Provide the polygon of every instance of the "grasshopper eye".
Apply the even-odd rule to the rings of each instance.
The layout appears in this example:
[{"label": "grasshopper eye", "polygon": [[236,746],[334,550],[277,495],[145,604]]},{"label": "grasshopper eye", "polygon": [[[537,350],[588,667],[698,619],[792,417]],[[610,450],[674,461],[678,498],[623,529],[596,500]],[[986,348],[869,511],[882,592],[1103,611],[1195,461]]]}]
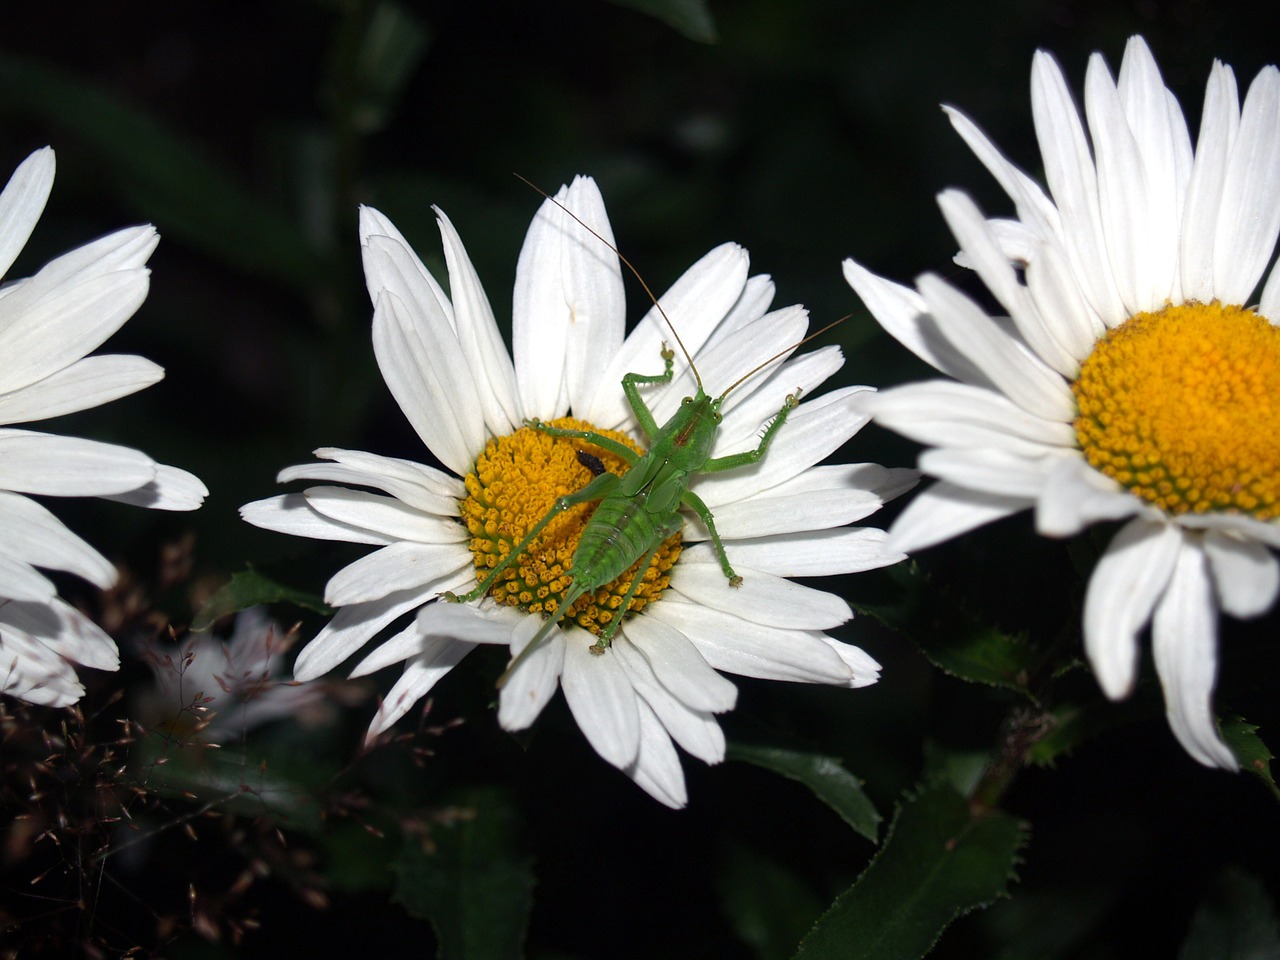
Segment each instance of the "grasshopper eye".
[{"label": "grasshopper eye", "polygon": [[693,402],[693,397],[685,396],[682,401],[682,405],[687,405]]},{"label": "grasshopper eye", "polygon": [[722,414],[717,411],[713,411],[713,418],[714,422],[718,423],[722,421]]}]

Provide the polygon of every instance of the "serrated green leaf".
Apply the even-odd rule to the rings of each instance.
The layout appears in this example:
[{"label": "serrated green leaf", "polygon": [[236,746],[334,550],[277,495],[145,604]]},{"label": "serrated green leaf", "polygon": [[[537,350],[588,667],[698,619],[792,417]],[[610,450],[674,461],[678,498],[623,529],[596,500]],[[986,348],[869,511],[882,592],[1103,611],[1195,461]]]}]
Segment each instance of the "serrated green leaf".
[{"label": "serrated green leaf", "polygon": [[979,622],[949,591],[935,587],[914,565],[900,565],[886,573],[902,589],[898,601],[890,605],[860,605],[856,608],[914,640],[928,659],[945,672],[963,680],[1013,690],[1030,697],[1028,678],[1036,665],[1037,653],[1025,640]]},{"label": "serrated green leaf", "polygon": [[1270,791],[1280,801],[1280,789],[1273,776],[1269,763],[1274,757],[1257,732],[1260,728],[1239,717],[1232,717],[1220,723],[1220,731],[1224,740],[1232,750],[1242,769],[1256,776]]},{"label": "serrated green leaf", "polygon": [[795,944],[812,925],[823,909],[823,903],[801,877],[785,866],[749,848],[739,845],[728,850],[717,869],[717,885],[721,906],[737,934],[761,960],[784,960],[791,955]]},{"label": "serrated green leaf", "polygon": [[615,4],[647,14],[665,23],[690,40],[705,43],[714,43],[719,40],[713,19],[705,0],[610,0]]},{"label": "serrated green leaf", "polygon": [[411,915],[429,920],[438,935],[440,960],[470,960],[474,958],[520,958],[532,902],[533,877],[532,858],[521,849],[519,816],[508,795],[494,787],[471,790],[459,800],[458,809],[468,815],[448,825],[434,827],[430,836],[434,849],[426,850],[418,838],[408,838],[393,865],[396,881],[392,899],[402,904]]},{"label": "serrated green leaf", "polygon": [[191,628],[194,632],[207,630],[221,617],[258,605],[282,602],[287,602],[329,616],[334,612],[316,595],[279,584],[250,567],[246,570],[232,575],[229,581],[217,590],[192,621]]},{"label": "serrated green leaf", "polygon": [[882,847],[860,878],[839,897],[800,944],[795,960],[907,960],[922,957],[930,950],[946,927],[958,917],[1006,895],[1024,838],[1025,824],[998,811],[975,816],[965,798],[948,786],[934,786],[901,805]]},{"label": "serrated green leaf", "polygon": [[729,744],[726,755],[727,759],[748,762],[802,783],[845,820],[853,830],[874,843],[878,837],[878,826],[882,818],[862,789],[862,783],[848,771],[837,758],[784,749],[737,744]]},{"label": "serrated green leaf", "polygon": [[1209,894],[1201,903],[1192,919],[1188,934],[1179,951],[1178,960],[1270,960],[1280,955],[1280,929],[1274,903],[1261,882],[1242,871],[1231,869],[1222,874]]},{"label": "serrated green leaf", "polygon": [[225,170],[143,110],[102,90],[98,85],[48,65],[15,57],[0,58],[0,108],[23,110],[39,117],[42,123],[86,144],[101,163],[101,182],[119,191],[142,215],[160,224],[165,235],[181,237],[185,242],[251,274],[271,278],[304,293],[311,292],[323,270],[301,230],[258,197],[250,196]]}]

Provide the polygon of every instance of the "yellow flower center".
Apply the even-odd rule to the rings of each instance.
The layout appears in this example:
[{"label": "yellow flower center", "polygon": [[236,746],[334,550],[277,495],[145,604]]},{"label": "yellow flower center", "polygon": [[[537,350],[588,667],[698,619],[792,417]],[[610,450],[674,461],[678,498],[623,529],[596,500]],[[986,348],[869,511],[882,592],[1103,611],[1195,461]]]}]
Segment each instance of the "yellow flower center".
[{"label": "yellow flower center", "polygon": [[[620,457],[582,440],[555,437],[525,426],[514,433],[491,440],[464,481],[469,495],[461,504],[461,515],[471,535],[470,545],[479,581],[501,562],[552,507],[557,498],[583,489],[601,467],[615,474],[625,473],[628,466]],[[595,501],[574,506],[552,519],[519,561],[501,573],[489,592],[495,600],[536,614],[555,615],[573,579],[572,558],[584,528],[595,511]],[[613,619],[637,572],[638,562],[612,582],[578,598],[565,616],[599,636]],[[625,614],[635,614],[659,597],[670,581],[670,570],[681,555],[681,538],[678,532],[660,546],[635,593]],[[643,453],[625,433],[598,429],[583,421],[564,417],[550,423],[558,428],[593,431]]]},{"label": "yellow flower center", "polygon": [[1089,464],[1169,514],[1221,512],[1244,513],[1265,521],[1280,516],[1280,329],[1250,309],[1216,303],[1169,305],[1158,312],[1136,314],[1097,343],[1072,386],[1078,410],[1074,425],[1078,441]]}]

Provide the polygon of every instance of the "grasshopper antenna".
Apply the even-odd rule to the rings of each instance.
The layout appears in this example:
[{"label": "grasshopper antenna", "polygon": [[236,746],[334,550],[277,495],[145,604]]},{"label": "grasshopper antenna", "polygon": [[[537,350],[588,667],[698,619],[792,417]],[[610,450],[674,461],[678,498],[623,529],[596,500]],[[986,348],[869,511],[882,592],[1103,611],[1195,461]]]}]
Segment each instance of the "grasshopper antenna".
[{"label": "grasshopper antenna", "polygon": [[607,240],[575,214],[564,204],[528,179],[518,173],[513,173],[514,176],[549,201],[553,203],[611,250],[636,278],[673,334],[674,338],[688,362],[699,391],[703,391],[703,384],[692,358],[682,341],[678,332],[649,286],[636,267],[619,251],[615,245]]},{"label": "grasshopper antenna", "polygon": [[718,400],[723,401],[731,391],[770,364],[816,338],[852,317],[852,313],[830,323],[793,344],[785,348],[756,366],[746,373],[724,390]]}]

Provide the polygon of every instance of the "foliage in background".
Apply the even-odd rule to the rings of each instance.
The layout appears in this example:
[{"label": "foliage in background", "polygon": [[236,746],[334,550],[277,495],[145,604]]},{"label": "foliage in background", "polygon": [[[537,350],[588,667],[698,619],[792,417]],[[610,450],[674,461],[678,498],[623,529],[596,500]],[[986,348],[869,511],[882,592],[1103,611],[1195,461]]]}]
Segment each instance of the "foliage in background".
[{"label": "foliage in background", "polygon": [[[117,676],[92,675],[82,709],[65,713],[3,704],[0,785],[6,839],[0,859],[0,949],[9,957],[136,953],[183,957],[341,955],[570,958],[916,957],[1085,958],[1140,955],[1211,959],[1276,955],[1280,838],[1268,743],[1275,743],[1276,616],[1223,627],[1219,707],[1226,737],[1252,776],[1202,770],[1171,742],[1150,668],[1132,701],[1109,705],[1077,661],[1080,588],[1097,551],[1088,536],[1066,545],[1034,538],[1025,517],[1000,523],[891,572],[849,578],[838,588],[862,614],[845,631],[885,665],[877,687],[849,692],[740,682],[740,706],[726,721],[733,763],[689,771],[690,809],[662,810],[583,746],[561,702],[520,738],[500,732],[491,712],[501,654],[471,656],[400,735],[363,747],[359,711],[319,730],[279,721],[219,745],[136,723],[133,698],[152,681],[139,660]],[[1050,48],[1077,81],[1095,48],[1115,62],[1128,34],[1142,31],[1183,103],[1197,103],[1213,56],[1247,77],[1279,56],[1263,21],[1190,0],[1103,7],[1073,2],[890,5],[642,0],[427,5],[386,0],[271,0],[233,17],[218,5],[149,2],[94,9],[64,2],[9,10],[0,55],[0,172],[46,142],[58,148],[59,188],[15,274],[87,237],[142,220],[160,227],[149,301],[111,347],[145,354],[167,366],[165,383],[110,410],[75,415],[75,433],[132,444],[201,475],[213,496],[195,517],[142,517],[98,503],[64,515],[132,575],[105,599],[66,585],[123,642],[215,625],[231,611],[262,601],[314,633],[326,570],[352,557],[342,545],[296,543],[240,524],[235,507],[272,491],[275,471],[325,444],[424,456],[374,370],[355,228],[357,203],[377,204],[442,276],[432,203],[456,223],[503,323],[516,252],[538,198],[509,175],[514,170],[550,189],[581,171],[602,182],[622,249],[657,289],[717,242],[737,239],[779,284],[778,303],[804,302],[821,322],[859,310],[836,334],[849,359],[840,382],[896,383],[924,373],[861,312],[838,273],[850,253],[903,281],[926,269],[959,273],[933,193],[958,184],[994,213],[1001,200],[936,109],[941,100],[963,107],[1026,168],[1035,167],[1026,81],[1032,50]],[[915,449],[871,429],[857,437],[856,459],[907,465]],[[159,550],[193,530],[196,546]],[[356,686],[333,690],[339,700],[370,695]]]}]

